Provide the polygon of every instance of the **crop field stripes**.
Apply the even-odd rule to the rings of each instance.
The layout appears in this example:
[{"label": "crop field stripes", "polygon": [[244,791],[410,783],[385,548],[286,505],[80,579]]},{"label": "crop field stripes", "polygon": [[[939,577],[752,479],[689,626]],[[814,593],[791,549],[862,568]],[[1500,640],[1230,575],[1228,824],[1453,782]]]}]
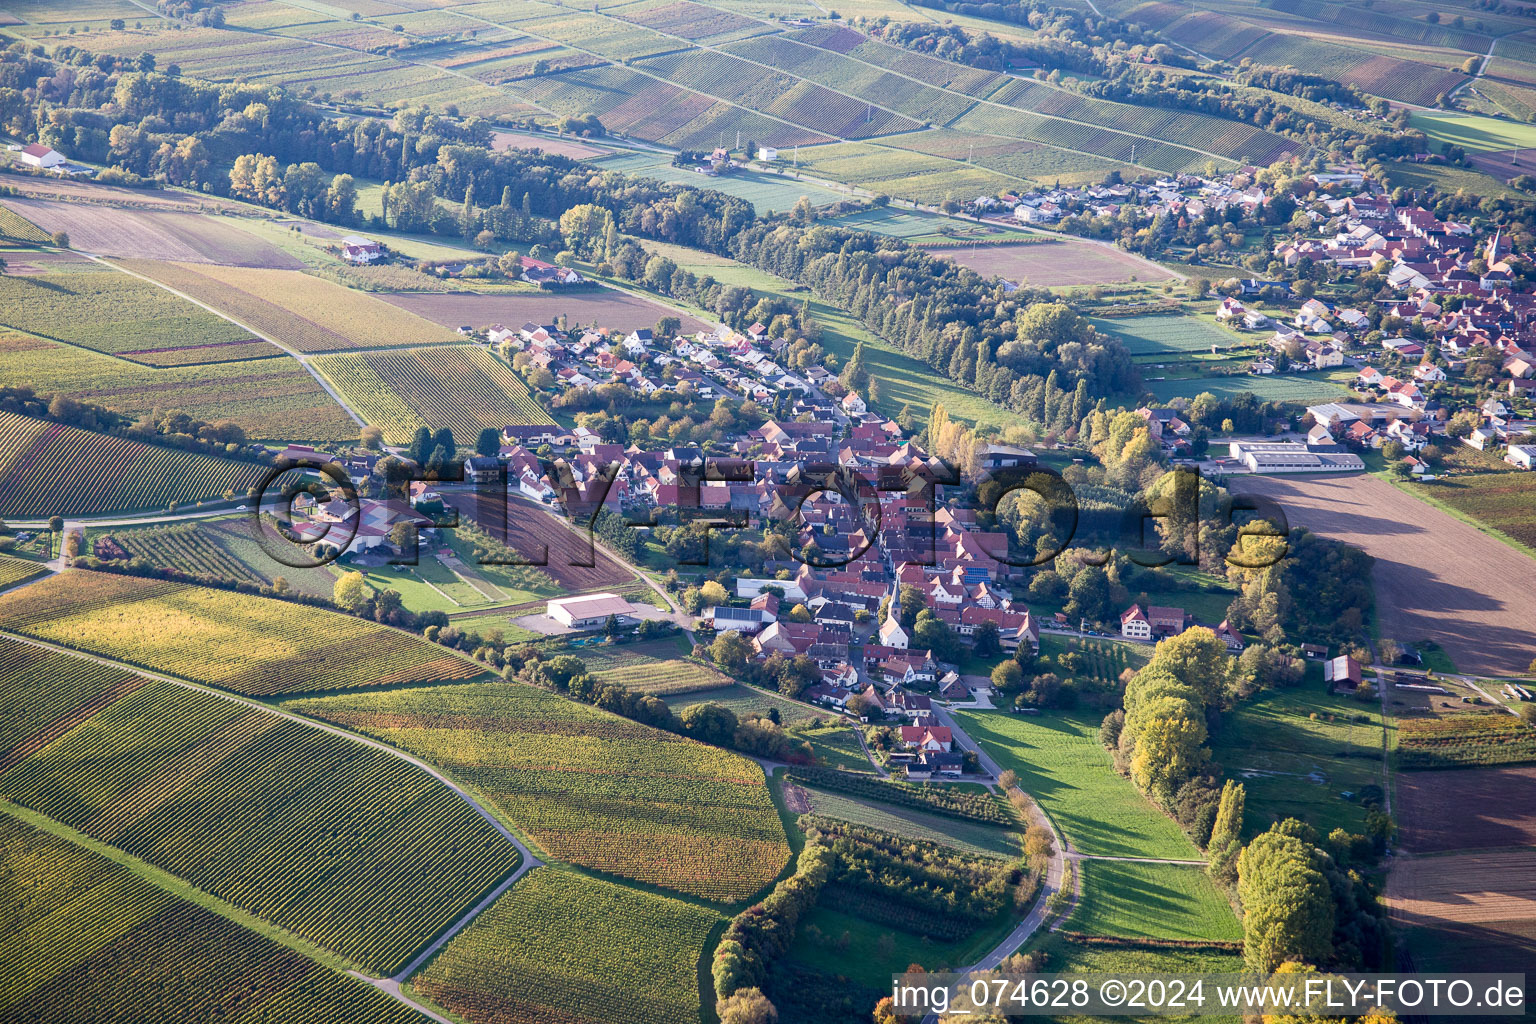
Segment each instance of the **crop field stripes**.
[{"label": "crop field stripes", "polygon": [[56,822],[14,806],[0,805],[0,953],[10,970],[0,988],[0,1017],[42,1022],[87,1019],[102,1021],[154,1020],[167,1024],[215,1019],[258,1020],[274,1024],[419,1024],[424,1020],[404,998],[397,1001],[342,973],[333,955],[224,902],[187,887],[148,864]]},{"label": "crop field stripes", "polygon": [[[465,927],[486,904],[469,902],[501,890],[540,861],[498,818],[455,782],[426,762],[374,739],[249,699],[24,638],[0,635],[0,695],[34,694],[66,678],[65,699],[89,699],[44,727],[61,739],[42,746],[33,738],[13,746],[0,767],[0,797],[84,832],[308,941],[378,972],[415,966],[420,951]],[[116,753],[121,764],[132,764],[133,743],[166,728],[177,705],[173,692],[182,692],[181,707],[218,717],[222,701],[226,736],[203,744],[227,754],[199,794],[194,782],[171,772],[174,759],[189,757],[186,743],[162,744],[160,781],[142,777],[136,784],[148,800],[159,784],[162,809],[140,808],[145,827],[91,813],[90,800],[121,799],[130,780],[100,769],[101,758]],[[272,807],[286,816],[309,807],[283,841],[259,820],[255,829],[235,827],[238,816],[251,814],[247,794],[231,797],[231,778],[250,786],[282,786],[307,773],[310,780]],[[272,755],[285,753],[273,741],[250,751],[248,770],[240,771],[228,737],[254,729],[257,738],[291,739],[287,764]],[[56,697],[41,709],[0,715],[0,745],[62,703]],[[225,848],[199,853],[182,833],[165,833],[172,825],[205,831],[204,838]],[[410,823],[418,837],[415,845],[403,845],[386,834],[399,823]],[[393,783],[398,793],[379,806],[357,798]],[[315,822],[339,817],[353,820],[339,844],[335,825],[320,829]],[[313,848],[302,870],[282,859],[307,843]],[[293,889],[306,873],[312,885],[327,887],[307,899]],[[325,797],[318,790],[340,781],[359,790]],[[394,934],[374,935],[380,915],[389,921]],[[133,726],[134,701],[152,711]],[[350,880],[344,872],[348,852],[359,858]],[[357,920],[335,924],[328,919],[350,914]],[[89,756],[68,760],[72,747]],[[90,784],[71,794],[70,782]],[[257,726],[254,716],[266,716],[272,722]],[[184,812],[167,817],[180,801]]]}]

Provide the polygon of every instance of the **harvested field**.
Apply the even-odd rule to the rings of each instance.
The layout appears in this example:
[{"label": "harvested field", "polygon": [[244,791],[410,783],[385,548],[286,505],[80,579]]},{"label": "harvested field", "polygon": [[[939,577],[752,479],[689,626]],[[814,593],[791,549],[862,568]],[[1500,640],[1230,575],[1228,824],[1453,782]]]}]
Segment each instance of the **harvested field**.
[{"label": "harvested field", "polygon": [[309,353],[461,341],[458,336],[419,318],[403,316],[379,299],[307,274],[289,270],[196,265],[149,260],[123,260],[124,267],[198,300],[260,333],[298,351]]},{"label": "harvested field", "polygon": [[[523,557],[533,561],[544,559],[547,563],[539,567],[569,595],[618,588],[635,581],[636,575],[629,567],[589,545],[589,535],[584,528],[585,518],[574,529],[542,507],[520,497],[512,496],[507,504],[505,542]],[[480,513],[474,494],[455,494],[455,505],[500,541],[500,525],[494,520],[494,512]]]},{"label": "harvested field", "polygon": [[95,204],[63,202],[55,200],[9,198],[3,204],[46,231],[67,233],[72,246],[82,251],[114,257],[147,258],[251,267],[302,268],[301,261],[235,226],[231,221],[190,213],[155,210],[127,210]]},{"label": "harvested field", "polygon": [[1385,900],[1417,970],[1531,971],[1536,964],[1536,766],[1405,772],[1396,781],[1404,856],[1395,862],[1388,880]]},{"label": "harvested field", "polygon": [[1536,848],[1536,765],[1409,772],[1400,774],[1396,784],[1401,822],[1401,835],[1404,848],[1414,854],[1440,853],[1455,850],[1513,847]]},{"label": "harvested field", "polygon": [[49,198],[61,197],[81,201],[113,205],[123,208],[195,211],[218,210],[239,211],[242,207],[217,197],[150,188],[132,189],[73,179],[7,175],[4,184],[25,196]]},{"label": "harvested field", "polygon": [[1058,287],[1119,282],[1131,279],[1150,281],[1169,279],[1173,276],[1170,272],[1131,254],[1106,246],[1075,240],[1013,246],[941,247],[928,249],[934,255],[949,258],[984,275],[997,275],[1013,283],[1038,287]]},{"label": "harvested field", "polygon": [[706,328],[703,322],[683,314],[676,314],[671,308],[613,289],[602,288],[595,290],[497,295],[467,293],[382,295],[388,302],[433,322],[449,327],[469,325],[479,328],[498,323],[514,325],[526,322],[551,323],[563,313],[570,324],[597,325],[606,328],[627,331],[642,327],[653,327],[662,316],[678,315],[682,321],[681,333],[690,333]]},{"label": "harvested field", "polygon": [[612,151],[572,140],[555,137],[548,138],[536,137],[520,133],[500,131],[492,133],[491,150],[498,152],[510,150],[541,151],[546,154],[563,156],[580,159],[610,155]]},{"label": "harvested field", "polygon": [[1536,593],[1530,586],[1536,563],[1497,540],[1371,475],[1356,474],[1334,478],[1241,476],[1230,481],[1233,491],[1264,494],[1279,502],[1292,527],[1303,526],[1316,533],[1360,547],[1375,558],[1376,606],[1381,635],[1412,641],[1431,640],[1443,647],[1462,671],[1491,674],[1524,671],[1536,653],[1536,640],[1528,629],[1536,610]]},{"label": "harvested field", "polygon": [[1416,970],[1530,971],[1536,962],[1536,853],[1528,849],[1497,852],[1466,852],[1434,857],[1407,857],[1395,867],[1387,885],[1386,902],[1397,927],[1406,932],[1406,942]]}]

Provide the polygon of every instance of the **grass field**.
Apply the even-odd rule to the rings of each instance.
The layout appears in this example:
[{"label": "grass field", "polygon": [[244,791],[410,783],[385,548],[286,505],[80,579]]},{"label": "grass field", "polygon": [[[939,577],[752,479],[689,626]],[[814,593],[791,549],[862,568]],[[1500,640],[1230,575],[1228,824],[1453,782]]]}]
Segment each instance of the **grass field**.
[{"label": "grass field", "polygon": [[696,1024],[701,1013],[697,965],[711,929],[722,919],[718,913],[684,902],[551,867],[539,867],[524,877],[462,933],[454,938],[412,982],[414,990],[464,1019],[509,1024],[601,1024],[621,1020],[643,1020],[657,1024]]},{"label": "grass field", "polygon": [[210,422],[228,419],[240,426],[251,440],[324,444],[356,440],[359,426],[297,361],[267,346],[270,358],[180,366],[150,366],[67,344],[0,330],[0,385],[32,387],[39,395],[61,394],[111,408],[136,418],[160,408],[179,408],[195,419]]},{"label": "grass field", "polygon": [[1019,857],[1022,849],[1017,834],[1008,830],[926,814],[912,809],[861,801],[842,794],[807,787],[812,813],[821,816],[836,818],[918,840],[940,844],[978,855],[1008,858]]},{"label": "grass field", "polygon": [[1172,272],[1119,249],[1076,239],[1053,238],[1048,242],[1027,245],[955,246],[930,248],[933,255],[946,257],[987,277],[995,275],[1022,287],[1067,287],[1127,281],[1159,281],[1172,279]]},{"label": "grass field", "polygon": [[[453,792],[427,773],[387,753],[221,696],[142,677],[12,640],[0,641],[0,687],[7,705],[27,703],[30,722],[6,722],[4,731],[22,738],[5,756],[0,796],[146,861],[208,893],[376,971],[393,970],[515,866],[519,853]],[[51,692],[60,678],[71,680],[79,705]]]},{"label": "grass field", "polygon": [[1348,390],[1342,385],[1319,375],[1276,374],[1261,376],[1245,374],[1224,375],[1174,379],[1145,379],[1144,387],[1160,404],[1179,397],[1192,398],[1207,391],[1219,398],[1251,393],[1261,401],[1274,401],[1309,404],[1340,399]]},{"label": "grass field", "polygon": [[1205,320],[1194,317],[1177,316],[1144,316],[1119,319],[1093,319],[1091,324],[1101,333],[1114,335],[1122,341],[1131,354],[1209,352],[1213,346],[1224,349],[1247,343],[1235,335],[1217,328]]},{"label": "grass field", "polygon": [[37,1021],[77,1020],[84,1011],[96,1022],[152,1020],[166,1024],[193,1024],[215,1018],[260,1020],[280,1024],[419,1024],[426,1018],[359,980],[341,974],[205,908],[186,902],[106,857],[5,814],[0,816],[0,955],[8,967],[0,984],[0,1015]]},{"label": "grass field", "polygon": [[1450,143],[1472,152],[1493,152],[1536,147],[1536,125],[1526,124],[1504,119],[1449,112],[1416,111],[1410,115],[1410,126],[1424,132],[1434,143]]},{"label": "grass field", "polygon": [[461,340],[453,332],[394,307],[374,297],[295,270],[248,268],[122,259],[123,267],[197,298],[213,308],[298,352],[313,353],[453,342]]},{"label": "grass field", "polygon": [[382,739],[442,766],[485,793],[488,800],[552,856],[590,868],[722,902],[746,899],[773,879],[790,855],[760,767],[744,757],[665,733],[526,685],[498,683],[402,690],[292,702],[285,706]]},{"label": "grass field", "polygon": [[1114,771],[1109,755],[1097,741],[1101,716],[1088,712],[1060,712],[1018,717],[999,712],[960,712],[957,716],[970,737],[981,745],[1003,768],[1018,772],[1021,788],[1035,798],[1078,852],[1095,855],[1167,858],[1197,858],[1200,853],[1172,820],[1151,805],[1130,781]]},{"label": "grass field", "polygon": [[1303,687],[1264,691],[1241,703],[1224,716],[1221,728],[1212,737],[1213,758],[1224,766],[1227,776],[1242,782],[1246,790],[1245,833],[1251,835],[1288,816],[1312,823],[1324,836],[1337,826],[1358,834],[1364,831],[1365,806],[1359,795],[1369,786],[1379,791],[1382,784],[1383,726],[1379,704],[1328,695],[1313,669]]},{"label": "grass field", "polygon": [[0,599],[0,626],[21,634],[197,682],[252,695],[265,696],[379,685],[474,679],[483,673],[479,666],[417,636],[345,614],[240,593],[112,574],[72,570]]},{"label": "grass field", "polygon": [[[667,696],[717,690],[735,685],[731,680],[714,669],[689,658],[686,640],[679,637],[643,643],[608,646],[583,650],[580,655],[590,671],[605,681],[618,683],[633,691]],[[711,695],[698,695],[697,700],[713,699]]]},{"label": "grass field", "polygon": [[[1029,948],[1045,957],[1044,971],[1068,973],[1097,973],[1125,975],[1146,974],[1174,974],[1208,976],[1221,973],[1236,974],[1245,970],[1241,953],[1173,948],[1153,948],[1133,940],[1118,942],[1092,942],[1057,933],[1038,933]],[[1243,1017],[1237,1015],[1203,1014],[1199,1016],[1090,1017],[1067,1015],[1056,1017],[1063,1024],[1087,1024],[1091,1022],[1162,1021],[1199,1021],[1203,1024],[1239,1024]]]},{"label": "grass field", "polygon": [[818,185],[760,171],[740,170],[704,181],[691,169],[673,167],[669,155],[656,153],[627,151],[588,161],[600,169],[618,171],[641,178],[695,185],[737,197],[751,203],[759,215],[790,210],[802,196],[816,206],[821,207],[849,198],[844,194]]},{"label": "grass field", "polygon": [[0,411],[0,515],[49,517],[152,509],[216,498],[229,489],[241,494],[257,483],[264,468],[254,463],[207,456]]},{"label": "grass field", "polygon": [[1229,941],[1242,939],[1242,928],[1224,896],[1202,867],[1106,861],[1079,861],[1078,868],[1082,873],[1082,896],[1064,926],[1066,930],[1083,934],[1135,938]]},{"label": "grass field", "polygon": [[257,359],[280,354],[272,345],[252,338],[250,333],[151,284],[124,274],[93,269],[23,276],[0,276],[0,325],[151,366],[175,366]]},{"label": "grass field", "polygon": [[389,444],[405,444],[420,425],[452,430],[461,443],[468,444],[486,427],[500,428],[513,423],[551,423],[551,418],[533,399],[517,373],[478,346],[448,346],[377,353],[352,353],[317,357],[312,363],[371,425],[379,426]]}]

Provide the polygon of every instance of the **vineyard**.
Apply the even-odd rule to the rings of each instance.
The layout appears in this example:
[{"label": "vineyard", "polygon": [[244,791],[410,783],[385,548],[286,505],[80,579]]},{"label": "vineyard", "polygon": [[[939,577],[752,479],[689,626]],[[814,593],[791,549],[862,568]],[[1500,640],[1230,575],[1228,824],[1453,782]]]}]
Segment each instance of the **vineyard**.
[{"label": "vineyard", "polygon": [[618,683],[633,691],[666,696],[716,689],[733,685],[732,681],[715,670],[687,657],[677,641],[669,639],[650,643],[618,645],[582,651],[580,655],[591,673],[608,682]]},{"label": "vineyard", "polygon": [[267,582],[263,578],[222,547],[209,531],[203,529],[200,524],[188,522],[117,531],[106,535],[106,539],[120,548],[129,558],[144,559],[156,565],[187,573],[260,584]]},{"label": "vineyard", "polygon": [[0,206],[0,239],[28,244],[47,244],[51,242],[50,235],[10,209]]},{"label": "vineyard", "polygon": [[645,1021],[651,1024],[697,1024],[700,1012],[697,963],[718,914],[680,901],[550,867],[539,867],[525,876],[440,953],[413,982],[415,989],[463,1019],[508,1024],[605,1024],[616,1021]]},{"label": "vineyard", "polygon": [[1501,714],[1465,714],[1429,719],[1401,719],[1398,724],[1398,765],[1403,768],[1445,768],[1473,765],[1494,765],[1536,761],[1536,730],[1519,718]]},{"label": "vineyard", "polygon": [[722,902],[746,899],[773,879],[790,855],[760,767],[743,757],[666,733],[518,683],[470,685],[337,696],[292,702],[285,706],[378,738],[426,758],[472,783],[551,856],[590,868]]},{"label": "vineyard", "polygon": [[196,454],[0,411],[0,515],[21,516],[79,515],[158,508],[218,497],[228,490],[243,493],[258,482],[263,471],[260,465]]},{"label": "vineyard", "polygon": [[451,342],[458,340],[453,332],[399,310],[375,297],[293,270],[229,267],[141,260],[123,260],[123,267],[189,294],[287,347],[306,353],[401,345]]},{"label": "vineyard", "polygon": [[167,674],[253,696],[348,689],[364,686],[467,680],[481,676],[482,668],[428,641],[393,628],[345,614],[247,594],[129,576],[73,570],[0,598],[0,624],[8,630]]},{"label": "vineyard", "polygon": [[[26,757],[12,760],[0,780],[0,796],[132,854],[205,891],[378,972],[394,969],[517,865],[517,850],[456,794],[427,773],[384,752],[259,708],[169,683],[147,681]],[[45,688],[32,659],[7,649],[5,688],[19,690],[8,677],[13,668]]]},{"label": "vineyard", "polygon": [[0,774],[69,731],[77,724],[149,681],[145,677],[129,671],[87,661],[10,638],[0,638]]},{"label": "vineyard", "polygon": [[833,769],[796,767],[790,769],[787,778],[798,784],[962,820],[1003,827],[1015,827],[1016,820],[1004,801],[992,794],[945,787],[919,786],[905,783],[885,781],[866,775],[850,773]]},{"label": "vineyard", "polygon": [[46,567],[37,562],[0,553],[0,591],[46,574],[48,571]]},{"label": "vineyard", "polygon": [[374,353],[355,353],[318,357],[313,364],[369,422],[383,430],[388,443],[406,444],[414,430],[424,423],[436,430],[446,427],[465,440],[476,437],[483,428],[552,422],[516,374],[483,349],[471,345]]},{"label": "vineyard", "polygon": [[92,1021],[104,1024],[154,1021],[158,1024],[201,1024],[212,1019],[280,1024],[421,1024],[425,1018],[365,983],[336,972],[204,908],[184,902],[118,864],[7,815],[0,815],[0,959],[7,967],[0,979],[0,1018],[41,1022]]},{"label": "vineyard", "polygon": [[297,361],[269,348],[272,358],[171,367],[150,367],[66,344],[0,331],[0,384],[31,387],[39,394],[63,393],[79,400],[104,405],[136,419],[159,408],[179,408],[195,419],[212,422],[228,419],[240,426],[251,440],[317,443],[348,441],[356,439],[358,426]]},{"label": "vineyard", "polygon": [[257,359],[279,354],[277,350],[234,325],[154,285],[124,274],[93,269],[22,276],[0,276],[0,325],[152,366],[171,366]]}]

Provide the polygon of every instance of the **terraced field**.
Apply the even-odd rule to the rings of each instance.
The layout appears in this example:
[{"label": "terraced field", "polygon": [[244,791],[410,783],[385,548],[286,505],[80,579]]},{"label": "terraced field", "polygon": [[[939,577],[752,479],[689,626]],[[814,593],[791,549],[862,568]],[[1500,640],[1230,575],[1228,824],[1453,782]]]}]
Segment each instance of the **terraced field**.
[{"label": "terraced field", "polygon": [[255,463],[210,457],[0,411],[0,515],[25,516],[78,515],[157,508],[218,497],[229,489],[241,494],[258,482],[264,469]]},{"label": "terraced field", "polygon": [[[6,738],[20,738],[5,756],[0,796],[147,861],[203,890],[378,972],[394,969],[517,864],[517,849],[437,779],[392,755],[238,701],[139,677],[6,639],[0,641],[0,687],[14,697],[53,709],[5,725]],[[49,692],[60,669],[66,679],[80,675],[77,692],[87,703],[75,707]]]},{"label": "terraced field", "polygon": [[697,964],[710,931],[721,918],[717,913],[677,900],[550,867],[538,867],[523,878],[442,951],[414,981],[412,986],[441,1006],[474,1024],[539,1024],[557,1019],[564,1024],[601,1024],[621,1020],[642,1020],[659,1024],[696,1024],[700,1010]]},{"label": "terraced field", "polygon": [[744,757],[665,733],[523,684],[492,683],[337,696],[290,702],[287,707],[378,738],[430,760],[472,784],[553,857],[583,866],[724,903],[748,898],[772,880],[790,855],[760,767]]},{"label": "terraced field", "polygon": [[461,340],[454,333],[399,310],[378,299],[294,270],[263,269],[124,259],[124,267],[187,294],[294,350],[307,353],[455,342]]},{"label": "terraced field", "polygon": [[251,440],[324,444],[356,440],[358,426],[297,361],[266,345],[270,358],[180,366],[149,366],[85,349],[22,334],[0,331],[0,385],[32,387],[37,394],[61,394],[114,409],[136,418],[159,408],[180,408],[190,416],[208,423],[228,419],[240,426]]},{"label": "terraced field", "polygon": [[196,682],[257,696],[345,689],[366,686],[473,679],[482,675],[481,667],[417,636],[349,615],[241,593],[105,573],[71,570],[0,599],[0,628]]},{"label": "terraced field", "polygon": [[279,355],[278,350],[232,324],[153,285],[124,274],[103,272],[94,268],[25,276],[0,276],[0,325],[150,366],[171,366],[256,359]]},{"label": "terraced field", "polygon": [[87,1018],[102,1023],[152,1020],[166,1024],[197,1024],[215,1018],[259,1020],[277,1024],[420,1024],[427,1019],[371,986],[323,966],[214,912],[181,900],[117,863],[4,813],[0,816],[0,954],[8,968],[0,982],[0,1016],[49,1023]]},{"label": "terraced field", "polygon": [[319,357],[312,363],[368,422],[383,429],[388,444],[407,444],[415,430],[424,424],[436,430],[450,428],[458,438],[468,440],[488,426],[498,429],[509,424],[540,424],[553,422],[514,371],[478,346],[455,346],[375,353],[352,353]]},{"label": "terraced field", "polygon": [[1127,779],[1115,772],[1108,753],[1097,741],[1100,716],[1085,712],[1056,712],[1027,718],[1000,713],[959,712],[962,727],[1004,768],[1018,772],[1020,788],[1032,795],[1079,852],[1096,855],[1185,859],[1199,857],[1198,851],[1171,819],[1152,806]]}]

